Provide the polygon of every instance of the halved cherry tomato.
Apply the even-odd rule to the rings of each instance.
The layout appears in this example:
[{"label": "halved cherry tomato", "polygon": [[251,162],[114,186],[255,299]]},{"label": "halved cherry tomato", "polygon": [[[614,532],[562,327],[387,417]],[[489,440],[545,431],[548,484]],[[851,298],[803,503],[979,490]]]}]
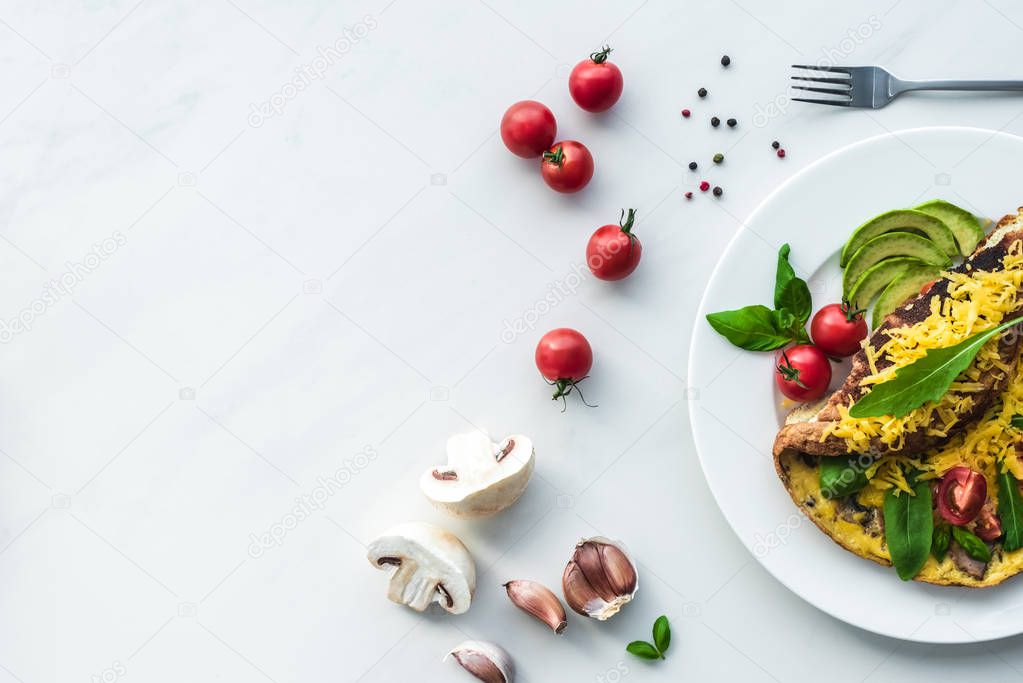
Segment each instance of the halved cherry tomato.
[{"label": "halved cherry tomato", "polygon": [[937,282],[937,279],[923,285],[920,290],[920,295],[926,295]]},{"label": "halved cherry tomato", "polygon": [[977,518],[986,499],[987,493],[987,482],[983,475],[965,466],[958,466],[951,469],[943,475],[937,498],[937,505],[940,515],[951,524],[959,526],[965,525]]},{"label": "halved cherry tomato", "polygon": [[993,506],[989,503],[985,503],[978,516],[974,531],[977,536],[983,540],[989,542],[993,541],[1000,537],[1003,533],[1000,519],[994,511]]},{"label": "halved cherry tomato", "polygon": [[553,144],[542,156],[541,167],[542,177],[548,186],[561,193],[574,193],[586,186],[592,177],[594,170],[594,163],[593,158],[588,149],[581,143],[574,141],[563,141]]},{"label": "halved cherry tomato", "polygon": [[612,281],[623,279],[633,272],[639,264],[642,253],[642,246],[638,238],[631,232],[635,218],[635,209],[629,209],[627,219],[623,210],[619,225],[608,224],[597,229],[590,238],[586,250],[587,263],[592,273],[601,280]]},{"label": "halved cherry tomato", "polygon": [[832,371],[829,359],[818,347],[807,344],[800,344],[779,352],[776,357],[775,381],[782,393],[792,400],[803,402],[813,401],[824,395],[831,381]]},{"label": "halved cherry tomato", "polygon": [[595,113],[606,111],[617,102],[623,90],[623,76],[618,66],[606,60],[612,49],[606,45],[602,50],[592,53],[589,58],[578,63],[573,69],[569,77],[569,91],[574,101],[584,110]]},{"label": "halved cherry tomato", "polygon": [[868,333],[867,322],[863,319],[863,310],[854,310],[847,302],[840,304],[831,304],[824,307],[815,314],[811,322],[810,333],[814,343],[829,356],[838,357],[849,357],[861,349],[861,343]]},{"label": "halved cherry tomato", "polygon": [[511,152],[523,158],[537,158],[554,142],[557,127],[555,117],[549,108],[537,101],[523,100],[510,106],[503,116],[500,127],[501,136],[504,143]]}]

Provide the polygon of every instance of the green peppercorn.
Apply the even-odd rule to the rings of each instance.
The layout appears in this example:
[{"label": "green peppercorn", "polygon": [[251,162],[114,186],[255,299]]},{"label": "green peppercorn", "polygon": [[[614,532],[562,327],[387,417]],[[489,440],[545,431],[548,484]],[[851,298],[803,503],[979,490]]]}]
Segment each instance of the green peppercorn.
[{"label": "green peppercorn", "polygon": [[713,161],[715,164],[719,164],[723,162],[724,160],[724,155],[720,153],[718,153],[713,156]]}]

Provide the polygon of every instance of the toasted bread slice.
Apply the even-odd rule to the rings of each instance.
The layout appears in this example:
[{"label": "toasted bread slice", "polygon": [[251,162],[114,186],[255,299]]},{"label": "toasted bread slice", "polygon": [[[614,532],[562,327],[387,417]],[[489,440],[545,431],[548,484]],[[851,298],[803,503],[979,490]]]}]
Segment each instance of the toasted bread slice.
[{"label": "toasted bread slice", "polygon": [[[819,456],[837,456],[849,453],[846,443],[842,438],[827,434],[828,426],[840,421],[839,406],[847,406],[858,400],[865,392],[860,382],[871,373],[865,352],[861,350],[853,356],[851,371],[842,386],[823,402],[810,408],[802,406],[791,413],[776,438],[774,448],[775,455],[790,451]],[[1002,269],[1002,261],[1013,243],[1023,239],[1023,206],[1017,214],[1004,216],[994,230],[962,264],[952,268],[951,272],[967,274],[974,271],[997,271]],[[985,387],[975,394],[972,408],[960,415],[958,424],[942,436],[930,434],[925,430],[909,433],[898,450],[909,452],[924,450],[939,445],[980,417],[1012,378],[1002,372],[992,371],[983,374],[978,381]],[[894,328],[908,326],[921,322],[930,314],[931,297],[947,298],[949,281],[942,277],[925,294],[914,297],[887,316],[867,342],[875,349],[880,348],[888,339],[886,331]],[[1023,335],[1003,335],[997,348],[1002,359],[1007,365],[1015,356]],[[896,451],[875,439],[870,444],[868,451],[877,455]],[[884,368],[884,360],[878,360],[878,369]]]}]

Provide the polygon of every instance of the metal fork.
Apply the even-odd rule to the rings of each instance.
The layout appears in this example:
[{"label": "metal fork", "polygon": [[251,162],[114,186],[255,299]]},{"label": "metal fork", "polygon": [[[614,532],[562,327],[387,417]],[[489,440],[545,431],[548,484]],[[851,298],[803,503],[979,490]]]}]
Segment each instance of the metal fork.
[{"label": "metal fork", "polygon": [[828,66],[791,65],[796,69],[833,73],[843,76],[791,76],[792,80],[828,84],[834,87],[825,87],[792,85],[794,89],[837,96],[837,99],[822,99],[792,98],[797,101],[838,106],[846,106],[877,109],[883,107],[903,93],[918,90],[983,91],[1023,91],[1023,80],[933,80],[913,81],[899,79],[881,67],[873,66],[846,67]]}]

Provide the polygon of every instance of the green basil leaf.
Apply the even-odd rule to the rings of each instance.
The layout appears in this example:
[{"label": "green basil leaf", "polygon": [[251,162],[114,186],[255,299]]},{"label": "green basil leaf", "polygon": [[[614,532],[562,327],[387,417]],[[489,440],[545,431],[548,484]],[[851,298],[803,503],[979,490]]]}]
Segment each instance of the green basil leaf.
[{"label": "green basil leaf", "polygon": [[998,496],[999,505],[998,510],[1001,520],[1004,537],[1003,542],[1003,549],[1008,552],[1023,548],[1023,496],[1020,492],[1019,482],[1011,472],[1006,471],[999,475],[998,480],[999,489]]},{"label": "green basil leaf", "polygon": [[811,295],[806,282],[796,276],[794,270],[788,260],[790,249],[789,244],[783,244],[778,255],[774,301],[775,309],[784,309],[792,313],[799,322],[801,328],[809,318],[812,310],[812,304]]},{"label": "green basil leaf", "polygon": [[939,563],[943,561],[948,553],[951,537],[951,526],[947,523],[942,523],[935,527],[932,538],[931,553]]},{"label": "green basil leaf", "polygon": [[753,305],[739,309],[708,314],[707,319],[712,327],[734,345],[747,350],[758,351],[771,351],[782,347],[792,341],[792,335],[783,328],[779,328],[779,318],[777,313],[762,305]]},{"label": "green basil leaf", "polygon": [[1019,429],[1023,429],[1023,415],[1019,414],[1016,414],[1011,417],[1010,423],[1013,428]]},{"label": "green basil leaf", "polygon": [[966,551],[969,556],[976,560],[986,562],[990,561],[991,557],[990,551],[985,543],[978,537],[964,528],[955,525],[952,530],[952,534],[957,543]]},{"label": "green basil leaf", "polygon": [[868,482],[865,470],[858,465],[858,458],[828,457],[820,457],[819,482],[822,496],[828,500],[845,496],[859,491],[865,487]]},{"label": "green basil leaf", "polygon": [[632,654],[643,659],[652,660],[663,659],[661,653],[657,650],[655,646],[644,641],[633,641],[627,645],[626,650]]},{"label": "green basil leaf", "polygon": [[905,581],[911,580],[919,571],[929,556],[932,542],[933,528],[932,499],[929,482],[924,481],[916,484],[913,489],[915,495],[910,495],[903,491],[896,497],[894,488],[886,494],[883,509],[886,542],[893,563],[900,578]]},{"label": "green basil leaf", "polygon": [[662,615],[654,622],[653,629],[653,637],[655,646],[662,654],[666,652],[670,644],[671,635],[669,623],[667,617]]},{"label": "green basil leaf", "polygon": [[1016,318],[994,328],[972,336],[953,346],[939,349],[931,349],[922,358],[897,370],[894,378],[876,386],[852,406],[850,413],[851,417],[859,418],[890,415],[899,418],[929,401],[937,401],[945,394],[952,383],[972,362],[982,347],[999,333],[1020,322],[1023,318]]}]

